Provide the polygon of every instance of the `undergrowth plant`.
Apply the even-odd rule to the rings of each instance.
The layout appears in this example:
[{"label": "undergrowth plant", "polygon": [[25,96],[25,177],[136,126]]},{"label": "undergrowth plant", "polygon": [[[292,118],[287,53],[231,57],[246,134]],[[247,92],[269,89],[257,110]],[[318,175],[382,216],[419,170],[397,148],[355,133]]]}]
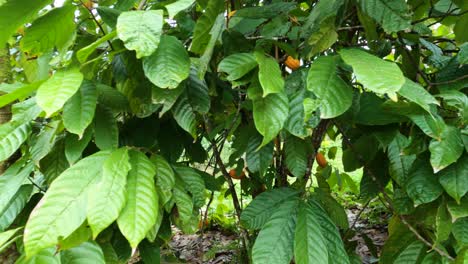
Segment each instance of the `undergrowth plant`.
[{"label": "undergrowth plant", "polygon": [[[201,220],[200,212],[217,192],[227,187],[224,197],[232,202],[241,251],[240,263],[361,263],[351,239],[354,232],[343,208],[331,194],[337,184],[344,185],[357,192],[348,173],[363,168],[358,194],[363,203],[380,198],[391,218],[388,225],[389,236],[379,256],[380,263],[468,263],[468,98],[466,94],[468,81],[468,1],[460,0],[166,0],[67,0],[63,2],[47,0],[2,0],[0,4],[0,122],[0,251],[15,249],[20,256],[15,263],[125,263],[137,250],[144,263],[158,263],[159,250],[171,237],[171,225],[187,233],[196,232]],[[325,137],[341,141],[343,172],[325,162],[338,150],[322,151],[321,143]],[[321,167],[312,170],[318,152]],[[253,201],[247,204],[239,199],[246,196]]]}]

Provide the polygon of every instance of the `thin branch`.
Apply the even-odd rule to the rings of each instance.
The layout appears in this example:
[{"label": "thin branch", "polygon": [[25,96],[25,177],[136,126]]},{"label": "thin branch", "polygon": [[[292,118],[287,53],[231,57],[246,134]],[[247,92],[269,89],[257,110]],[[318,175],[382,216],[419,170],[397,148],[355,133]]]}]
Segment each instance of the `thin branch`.
[{"label": "thin branch", "polygon": [[356,29],[363,29],[363,26],[359,25],[357,26],[350,26],[340,27],[335,30],[337,31],[353,30]]},{"label": "thin branch", "polygon": [[36,187],[42,192],[44,193],[47,191],[41,187],[34,182],[31,177],[28,177],[28,180]]},{"label": "thin branch", "polygon": [[[87,7],[82,0],[79,0],[82,6],[88,11],[96,25],[98,26],[100,30],[102,35],[105,36],[106,34],[106,33],[104,29],[95,16],[90,8]],[[110,40],[108,40],[107,42],[112,51],[113,50],[114,50],[113,46]]]},{"label": "thin branch", "polygon": [[330,120],[324,119],[322,119],[318,125],[314,130],[313,134],[312,135],[312,144],[314,148],[312,153],[311,154],[308,158],[307,166],[306,171],[304,177],[304,184],[306,184],[310,177],[311,176],[313,164],[318,150],[319,149]]},{"label": "thin branch", "polygon": [[434,86],[441,85],[442,85],[454,83],[462,80],[468,78],[468,75],[465,75],[461,76],[452,80],[439,82],[433,83],[430,84]]}]

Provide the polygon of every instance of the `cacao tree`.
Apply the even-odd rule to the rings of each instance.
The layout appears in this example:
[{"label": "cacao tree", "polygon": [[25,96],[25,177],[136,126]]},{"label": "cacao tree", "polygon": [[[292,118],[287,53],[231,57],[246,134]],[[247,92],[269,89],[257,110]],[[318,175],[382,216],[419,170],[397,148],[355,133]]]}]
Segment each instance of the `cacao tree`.
[{"label": "cacao tree", "polygon": [[[353,231],[342,206],[334,198],[330,179],[363,168],[359,197],[365,202],[378,197],[391,215],[388,238],[379,259],[379,263],[466,263],[468,259],[468,65],[468,2],[461,0],[228,0],[82,0],[50,1],[2,0],[0,4],[0,109],[6,109],[6,119],[0,126],[0,163],[5,167],[0,177],[0,252],[14,245],[20,256],[15,263],[125,263],[137,249],[144,263],[158,263],[159,248],[171,238],[171,224],[188,233],[195,232],[210,193],[227,187],[226,198],[233,203],[242,253],[239,263],[361,263],[350,235]],[[335,170],[326,162],[321,143],[325,137],[342,142],[344,171]],[[243,194],[254,198],[247,206],[239,201]]]}]

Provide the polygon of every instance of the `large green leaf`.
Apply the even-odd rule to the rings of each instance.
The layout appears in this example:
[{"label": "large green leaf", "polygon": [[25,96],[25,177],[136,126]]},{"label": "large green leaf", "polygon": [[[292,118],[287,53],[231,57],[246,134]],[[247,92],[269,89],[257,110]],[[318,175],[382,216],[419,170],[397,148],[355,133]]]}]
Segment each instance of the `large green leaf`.
[{"label": "large green leaf", "polygon": [[4,231],[10,226],[21,211],[22,211],[29,199],[33,189],[33,185],[29,184],[21,186],[16,193],[10,200],[10,201],[0,212],[0,232]]},{"label": "large green leaf", "polygon": [[466,154],[459,159],[456,163],[439,172],[439,181],[442,186],[449,195],[457,201],[459,204],[461,199],[468,191],[468,155]]},{"label": "large green leaf", "polygon": [[243,8],[236,12],[236,16],[248,18],[273,18],[280,15],[282,13],[286,13],[290,11],[296,7],[296,3],[290,2],[276,2],[278,3],[273,3],[260,6]]},{"label": "large green leaf", "polygon": [[213,0],[209,0],[208,4],[201,17],[197,21],[197,22],[193,31],[193,37],[192,42],[190,47],[190,51],[199,54],[203,54],[210,40],[210,31],[214,24],[219,14],[224,11],[225,7],[223,1]]},{"label": "large green leaf", "polygon": [[459,129],[455,127],[447,125],[442,132],[439,139],[433,139],[429,145],[429,149],[431,153],[430,161],[435,173],[438,172],[451,164],[457,161],[463,153],[464,149],[463,140],[462,142],[461,134]]},{"label": "large green leaf", "polygon": [[381,0],[358,0],[360,7],[367,15],[371,17],[380,24],[387,33],[397,32],[403,30],[410,28],[411,24],[411,15],[405,0],[393,0],[389,1]]},{"label": "large green leaf", "polygon": [[437,210],[436,219],[436,233],[437,242],[441,242],[447,240],[449,237],[451,232],[452,224],[452,219],[450,214],[447,208],[447,206],[446,202],[441,202]]},{"label": "large green leaf", "polygon": [[41,83],[42,85],[42,81],[38,81],[40,82],[36,82],[29,84],[25,85],[10,92],[10,93],[0,96],[0,107],[3,107],[15,101],[16,100],[26,97],[37,89]]},{"label": "large green leaf", "polygon": [[93,134],[93,132],[91,128],[90,128],[86,130],[81,139],[76,135],[70,133],[66,135],[65,140],[65,155],[66,159],[71,165],[80,159],[84,150],[88,145],[92,138]]},{"label": "large green leaf", "polygon": [[135,50],[137,58],[149,56],[155,52],[159,45],[162,32],[163,22],[163,10],[149,10],[147,11],[135,11],[123,12],[119,15],[116,27],[118,37],[123,41],[126,48],[130,50]]},{"label": "large green leaf", "polygon": [[172,190],[175,185],[175,175],[173,170],[169,163],[166,161],[162,155],[155,155],[151,157],[151,161],[154,163],[156,170],[156,186],[158,186],[161,193],[159,195],[161,200],[161,204],[166,204],[169,200],[172,195]]},{"label": "large green leaf", "polygon": [[456,220],[453,224],[452,229],[452,233],[456,239],[460,244],[460,246],[464,246],[468,245],[468,217],[463,217],[465,218],[460,218]]},{"label": "large green leaf", "polygon": [[174,189],[173,190],[173,197],[179,213],[179,217],[183,224],[189,222],[193,214],[193,200],[185,191],[182,185],[184,185],[179,181],[180,184],[176,184]]},{"label": "large green leaf", "polygon": [[101,179],[91,188],[87,205],[87,221],[93,233],[93,237],[96,238],[98,234],[115,220],[116,220],[125,204],[125,187],[127,179],[127,174],[131,168],[129,161],[128,152],[127,148],[121,148],[112,152],[103,165]]},{"label": "large green leaf", "polygon": [[32,2],[28,0],[5,0],[0,3],[0,28],[3,28],[0,32],[0,46],[4,46],[10,37],[10,36],[14,34],[16,30],[24,24],[30,21],[37,13],[40,10],[47,5],[53,2],[52,0],[40,0]]},{"label": "large green leaf", "polygon": [[419,241],[415,241],[412,243],[403,250],[398,256],[393,263],[396,264],[401,264],[418,263],[418,260],[420,260],[421,256],[426,248],[424,244]]},{"label": "large green leaf", "polygon": [[11,200],[20,188],[27,178],[31,172],[33,168],[33,164],[29,163],[25,165],[25,159],[20,159],[8,168],[0,177],[0,190],[3,192],[0,196],[0,213],[7,209]]},{"label": "large green leaf", "polygon": [[410,170],[406,184],[406,190],[409,196],[414,202],[416,206],[422,204],[431,202],[435,200],[443,193],[443,189],[438,180],[438,176],[433,173],[428,161],[422,158],[418,158],[413,164]]},{"label": "large green leaf", "polygon": [[184,92],[177,100],[177,101],[172,108],[174,118],[181,128],[182,128],[186,131],[192,135],[192,137],[196,138],[196,116],[189,102],[187,95]]},{"label": "large green leaf", "polygon": [[287,131],[296,136],[302,138],[307,135],[307,131],[305,125],[306,120],[304,104],[304,100],[312,94],[306,90],[306,82],[307,72],[306,68],[301,70],[297,70],[292,73],[286,77],[285,82],[285,89],[288,96],[289,104],[289,115],[284,125],[284,127]]},{"label": "large green leaf", "polygon": [[298,200],[294,199],[285,201],[277,206],[272,213],[268,220],[262,228],[256,240],[252,250],[252,259],[253,263],[260,264],[262,263],[269,264],[273,263],[278,264],[289,264],[293,256],[294,234],[296,222],[296,215]]},{"label": "large green leaf", "polygon": [[179,84],[189,76],[190,70],[190,60],[187,52],[181,41],[179,41],[176,37],[167,35],[162,35],[159,45],[155,53],[143,59],[143,68],[146,76],[152,83],[161,88],[166,88],[173,89],[177,88]]},{"label": "large green leaf", "polygon": [[358,81],[362,83],[364,87],[376,93],[381,94],[386,93],[392,95],[396,92],[399,91],[405,82],[405,79],[402,72],[396,64],[392,62],[386,61],[368,53],[368,52],[358,49],[353,48],[351,49],[343,49],[339,52],[345,63],[351,65]]},{"label": "large green leaf", "polygon": [[260,51],[256,51],[254,54],[256,60],[259,66],[258,78],[260,82],[261,86],[263,90],[263,97],[265,97],[269,94],[273,94],[280,93],[284,90],[284,80],[282,76],[281,70],[276,60],[273,58],[266,55]]},{"label": "large green leaf", "polygon": [[102,163],[109,157],[109,152],[103,151],[94,154],[83,159],[68,169],[53,181],[46,193],[39,203],[34,209],[26,225],[24,235],[24,245],[26,254],[30,257],[41,250],[57,244],[59,237],[67,237],[85,221],[86,217],[86,205],[90,188],[101,177],[102,169]]},{"label": "large green leaf", "polygon": [[173,166],[176,173],[182,179],[185,184],[185,188],[192,194],[193,198],[194,206],[200,209],[205,203],[205,185],[203,180],[200,174],[194,169],[190,167],[182,166]]},{"label": "large green leaf", "polygon": [[244,76],[258,65],[254,55],[251,53],[236,53],[225,58],[219,63],[218,67],[218,71],[228,73],[227,80],[229,81],[233,81],[238,79]]},{"label": "large green leaf", "polygon": [[204,79],[199,79],[197,75],[198,75],[198,71],[195,67],[191,67],[190,73],[185,92],[186,92],[189,100],[190,105],[192,106],[193,110],[202,114],[207,114],[211,106],[211,99],[209,93],[209,89]]},{"label": "large green leaf", "polygon": [[37,104],[45,111],[47,116],[50,116],[62,108],[68,99],[69,99],[76,93],[80,86],[82,82],[83,76],[77,68],[72,68],[66,70],[58,71],[49,79],[40,86],[37,92]]},{"label": "large green leaf", "polygon": [[9,122],[0,126],[0,162],[4,161],[16,152],[29,135],[31,131],[31,126],[28,122],[24,123],[16,122]]},{"label": "large green leaf", "polygon": [[40,161],[43,158],[50,152],[54,145],[56,139],[56,135],[59,131],[59,127],[61,127],[61,121],[54,121],[47,124],[40,133],[36,137],[31,140],[32,142],[30,151],[32,160],[36,162]]},{"label": "large green leaf", "polygon": [[185,90],[186,86],[186,82],[182,82],[177,88],[173,89],[164,89],[156,87],[152,87],[152,102],[155,103],[164,105],[159,114],[161,118],[166,112],[172,108],[172,107],[176,102],[179,97]]},{"label": "large green leaf", "polygon": [[14,237],[17,232],[24,227],[18,227],[18,228],[5,231],[0,233],[0,253],[13,242],[17,237],[16,238]]},{"label": "large green leaf", "polygon": [[288,116],[289,110],[289,104],[287,96],[282,92],[280,93],[270,94],[263,98],[259,98],[253,101],[253,113],[255,126],[259,133],[264,137],[262,143],[259,147],[263,147],[276,137],[281,130]]},{"label": "large green leaf", "polygon": [[284,141],[284,148],[283,148],[285,156],[285,161],[286,165],[291,173],[295,176],[299,178],[303,177],[305,175],[306,169],[308,165],[308,154],[307,141],[288,134]]},{"label": "large green leaf", "polygon": [[72,4],[68,4],[59,8],[54,8],[44,15],[35,20],[30,27],[25,30],[25,34],[21,41],[21,46],[24,51],[32,55],[36,54],[40,55],[47,52],[51,51],[55,48],[60,51],[70,45],[70,40],[74,35],[76,25],[74,20],[76,7]]},{"label": "large green leaf", "polygon": [[246,151],[246,160],[248,167],[251,172],[259,172],[263,176],[269,166],[271,165],[273,157],[273,150],[274,146],[273,141],[262,147],[260,147],[262,141],[262,137],[258,134],[255,134],[249,139]]},{"label": "large green leaf", "polygon": [[275,189],[263,193],[258,196],[246,207],[242,213],[241,218],[241,223],[245,226],[250,229],[259,229],[263,227],[270,217],[277,209],[278,206],[284,202],[290,200],[296,200],[298,196],[298,192],[292,189],[288,188],[281,188]]},{"label": "large green leaf", "polygon": [[44,263],[51,264],[61,264],[60,257],[60,255],[56,253],[56,248],[54,247],[50,247],[40,251],[35,255],[31,257],[24,254],[20,256],[21,257],[16,260],[15,264],[46,264]]},{"label": "large green leaf", "polygon": [[321,56],[313,62],[308,73],[307,84],[307,89],[313,92],[320,99],[320,117],[326,119],[335,117],[342,114],[351,106],[353,97],[352,88],[341,79],[337,72],[337,68],[339,57],[335,56]]},{"label": "large green leaf", "polygon": [[295,262],[299,264],[306,263],[328,263],[328,252],[325,240],[321,232],[320,224],[317,220],[313,209],[309,203],[301,202],[299,208],[297,219],[295,234],[294,250],[295,252]]},{"label": "large green leaf", "polygon": [[195,1],[196,0],[179,0],[175,2],[164,6],[168,12],[169,16],[170,19],[174,18],[179,12],[184,10],[192,6]]},{"label": "large green leaf", "polygon": [[76,247],[62,251],[60,255],[61,255],[61,264],[87,264],[91,263],[96,264],[105,264],[104,254],[100,246],[95,242],[85,242],[80,245]]},{"label": "large green leaf", "polygon": [[119,132],[116,119],[111,109],[102,105],[98,105],[96,109],[95,117],[94,122],[94,136],[96,145],[102,150],[113,149],[117,148],[119,143]]},{"label": "large green leaf", "polygon": [[419,84],[414,82],[407,78],[406,78],[404,84],[398,92],[400,95],[413,102],[419,105],[420,106],[429,113],[431,113],[429,106],[431,104],[439,105],[439,102],[428,92],[420,85]]},{"label": "large green leaf", "polygon": [[78,50],[76,56],[78,60],[82,63],[86,62],[89,56],[102,44],[116,37],[117,33],[116,31],[112,31],[111,33],[106,34],[106,35],[85,47]]},{"label": "large green leaf", "polygon": [[389,145],[387,151],[389,162],[389,172],[392,179],[396,181],[396,183],[403,187],[407,179],[410,168],[416,157],[415,155],[404,155],[403,151],[405,147],[407,147],[410,142],[406,137],[399,133],[397,135]]},{"label": "large green leaf", "polygon": [[81,138],[85,130],[91,123],[93,119],[96,107],[97,101],[98,96],[97,91],[95,84],[90,81],[84,80],[81,85],[79,90],[65,103],[63,113],[63,120],[65,128],[72,133],[77,134]]},{"label": "large green leaf", "polygon": [[210,65],[213,55],[214,49],[220,38],[222,33],[225,28],[225,15],[221,12],[217,17],[212,28],[209,33],[209,41],[202,55],[196,63],[197,64],[198,78],[203,79]]},{"label": "large green leaf", "polygon": [[57,142],[54,147],[49,154],[40,161],[41,170],[46,180],[49,184],[71,165],[68,163],[65,153],[65,140],[63,139]]},{"label": "large green leaf", "polygon": [[315,215],[315,217],[319,223],[321,228],[321,232],[325,241],[328,252],[328,263],[333,264],[349,264],[349,258],[344,248],[343,242],[337,228],[328,216],[325,211],[321,208],[319,204],[313,200],[309,200],[309,204],[311,207]]},{"label": "large green leaf", "polygon": [[143,153],[135,151],[129,151],[131,169],[128,173],[126,191],[126,204],[117,220],[118,226],[122,233],[129,242],[132,248],[135,249],[148,232],[154,225],[156,221],[158,210],[158,197],[155,190],[154,179],[156,172],[154,165]]}]

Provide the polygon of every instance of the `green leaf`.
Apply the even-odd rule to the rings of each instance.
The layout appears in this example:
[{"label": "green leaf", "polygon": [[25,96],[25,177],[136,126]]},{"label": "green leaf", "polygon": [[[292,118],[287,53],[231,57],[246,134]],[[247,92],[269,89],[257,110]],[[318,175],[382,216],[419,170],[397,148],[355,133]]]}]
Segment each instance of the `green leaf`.
[{"label": "green leaf", "polygon": [[[0,215],[0,232],[4,231],[12,224],[15,219],[21,212],[25,206],[29,199],[33,189],[33,185],[29,184],[27,185],[22,185],[6,206],[5,208],[1,208]],[[0,177],[4,177],[3,175]]]},{"label": "green leaf", "polygon": [[463,141],[462,140],[460,130],[455,127],[447,125],[442,132],[439,139],[433,139],[429,145],[429,149],[431,153],[430,161],[433,168],[436,173],[441,170],[453,163],[457,161],[463,153],[464,149]]},{"label": "green leaf", "polygon": [[405,82],[405,78],[402,73],[397,64],[381,59],[362,50],[352,48],[354,49],[342,49],[339,53],[346,64],[351,65],[358,81],[362,83],[364,87],[378,94],[393,93],[398,92]]},{"label": "green leaf", "polygon": [[80,140],[77,135],[73,134],[70,133],[66,135],[65,140],[65,156],[67,160],[70,164],[73,164],[80,159],[85,148],[87,147],[93,136],[92,129],[87,129],[83,135],[83,136]]},{"label": "green leaf", "polygon": [[317,96],[320,101],[320,114],[323,119],[333,118],[342,114],[351,106],[353,97],[352,88],[341,79],[337,73],[338,57],[336,56],[321,56],[313,62],[308,73],[307,84],[307,89],[313,92]]},{"label": "green leaf", "polygon": [[263,90],[263,97],[265,97],[269,94],[273,94],[280,93],[284,90],[284,80],[282,76],[280,67],[275,59],[266,55],[261,51],[256,51],[254,54],[256,60],[259,66],[259,71],[258,76],[261,86]]},{"label": "green leaf", "polygon": [[192,6],[195,1],[196,0],[179,0],[175,2],[164,6],[168,12],[169,16],[169,18],[173,19],[179,12],[184,10]]},{"label": "green leaf", "polygon": [[3,28],[0,32],[0,45],[3,47],[11,36],[16,32],[16,30],[24,24],[28,22],[44,7],[52,2],[52,0],[40,0],[32,2],[28,0],[4,0],[0,5],[0,28]]},{"label": "green leaf", "polygon": [[287,13],[295,8],[297,4],[292,2],[280,2],[276,3],[266,4],[262,6],[242,8],[236,12],[235,16],[247,18],[267,18],[265,19],[273,18],[280,15],[282,13]]},{"label": "green leaf", "polygon": [[91,229],[86,221],[70,235],[64,239],[60,239],[59,244],[56,246],[61,250],[65,250],[76,247],[80,245],[85,242],[89,241],[92,237],[92,233]]},{"label": "green leaf", "polygon": [[46,180],[49,184],[70,166],[67,160],[65,153],[65,140],[62,139],[57,142],[54,147],[51,151],[45,158],[40,161],[41,170]]},{"label": "green leaf", "polygon": [[270,191],[264,192],[257,196],[243,211],[241,217],[241,223],[246,227],[250,229],[258,229],[262,228],[266,224],[268,220],[277,209],[279,205],[287,201],[292,200],[296,200],[298,196],[298,191],[288,188],[278,188]]},{"label": "green leaf", "polygon": [[253,114],[255,126],[258,132],[264,137],[262,143],[259,148],[264,146],[276,137],[281,130],[288,116],[289,112],[289,104],[287,96],[283,93],[279,93],[275,94],[270,94],[263,98],[260,98],[256,100],[253,100]]},{"label": "green leaf", "polygon": [[185,192],[183,186],[180,185],[182,184],[176,184],[174,189],[173,190],[173,197],[178,210],[180,220],[184,223],[188,223],[190,220],[193,214],[193,201],[191,197]]},{"label": "green leaf", "polygon": [[207,7],[204,11],[201,17],[197,19],[197,22],[193,31],[193,37],[192,42],[190,47],[190,51],[199,54],[203,54],[210,40],[210,31],[214,24],[219,14],[224,11],[224,4],[222,1],[214,0],[209,0]]},{"label": "green leaf", "polygon": [[60,255],[56,253],[56,248],[52,247],[47,248],[40,251],[38,253],[33,256],[28,256],[24,254],[19,258],[17,260],[14,264],[46,264],[44,263],[51,264],[61,264],[60,257]]},{"label": "green leaf", "polygon": [[28,122],[24,123],[14,122],[10,122],[0,126],[0,162],[7,160],[10,156],[14,154],[28,137],[31,131],[31,126]]},{"label": "green leaf", "polygon": [[198,69],[198,78],[203,79],[207,71],[212,58],[214,49],[217,43],[220,38],[222,33],[225,29],[225,15],[221,12],[216,19],[213,26],[210,31],[210,38],[208,43],[203,54],[199,59],[197,63]]},{"label": "green leaf", "polygon": [[76,93],[65,103],[63,113],[63,120],[65,128],[72,133],[77,134],[81,138],[85,130],[91,123],[93,119],[96,107],[97,101],[98,96],[97,91],[95,84],[90,81],[84,80],[81,85],[77,93]]},{"label": "green leaf", "polygon": [[417,240],[413,242],[402,251],[398,256],[393,263],[396,264],[404,264],[415,263],[419,263],[418,261],[424,253],[426,246],[421,242]]},{"label": "green leaf", "polygon": [[36,82],[29,84],[23,86],[7,94],[0,96],[0,107],[3,107],[19,99],[26,97],[37,89],[42,82],[40,81],[41,82]]},{"label": "green leaf", "polygon": [[414,202],[415,206],[431,202],[435,200],[443,193],[443,189],[438,180],[438,176],[433,173],[429,163],[423,158],[418,158],[413,164],[410,170],[406,184],[406,190],[409,196]]},{"label": "green leaf", "polygon": [[457,55],[457,59],[458,61],[461,65],[466,64],[468,64],[468,43],[465,43],[459,46],[460,50]]},{"label": "green leaf", "polygon": [[163,10],[149,10],[147,11],[134,11],[122,12],[118,18],[116,28],[118,37],[123,41],[126,48],[130,50],[135,50],[137,58],[149,56],[155,52],[159,45],[162,32],[163,22]]},{"label": "green leaf", "polygon": [[349,264],[349,258],[344,248],[343,242],[337,228],[330,219],[324,210],[313,200],[309,200],[310,205],[315,214],[315,217],[320,224],[322,234],[326,243],[328,251],[328,263],[333,264]]},{"label": "green leaf", "polygon": [[33,55],[40,55],[47,52],[52,51],[56,48],[57,50],[61,51],[72,43],[70,41],[74,36],[76,25],[74,20],[76,8],[73,4],[67,4],[62,7],[53,9],[48,12],[34,21],[31,26],[26,28],[24,36],[21,40],[21,46],[23,51]]},{"label": "green leaf", "polygon": [[307,135],[307,131],[304,125],[306,120],[305,113],[304,104],[304,100],[309,97],[311,93],[307,91],[305,86],[306,82],[307,71],[305,70],[296,70],[291,74],[286,77],[285,84],[285,89],[288,96],[289,104],[289,115],[284,125],[284,127],[287,131],[296,136],[302,138]]},{"label": "green leaf", "polygon": [[40,86],[37,92],[37,104],[45,111],[47,116],[50,116],[62,108],[68,99],[70,99],[78,90],[83,80],[83,76],[77,68],[67,69],[69,70],[58,71],[49,79]]},{"label": "green leaf", "polygon": [[349,227],[348,218],[345,210],[343,206],[334,199],[329,193],[319,189],[314,192],[314,197],[322,206],[326,212],[329,218],[333,221],[334,225],[335,225],[343,229],[348,229]]},{"label": "green leaf", "polygon": [[193,198],[193,202],[195,207],[200,208],[205,204],[205,185],[203,180],[200,174],[194,169],[190,167],[182,166],[173,166],[176,173],[182,179],[185,184],[185,188],[192,194]]},{"label": "green leaf", "polygon": [[272,263],[283,264],[289,264],[293,256],[293,241],[296,222],[296,212],[298,203],[298,199],[294,199],[285,201],[277,206],[259,233],[252,250],[252,259],[253,263],[259,264],[263,263],[268,264]]},{"label": "green leaf", "polygon": [[59,131],[59,127],[61,127],[61,121],[54,121],[47,124],[40,133],[36,137],[32,139],[32,145],[30,151],[31,157],[34,162],[38,162],[48,154],[54,146],[56,138],[56,135]]},{"label": "green leaf", "polygon": [[102,169],[102,163],[109,157],[109,152],[103,152],[96,153],[83,159],[68,169],[55,179],[49,187],[46,193],[39,203],[34,209],[26,225],[24,235],[24,243],[25,251],[28,256],[34,255],[41,250],[57,244],[60,237],[67,237],[71,234],[83,223],[86,218],[86,204],[90,187],[101,177]]},{"label": "green leaf", "polygon": [[462,15],[456,23],[453,29],[455,36],[455,40],[459,43],[463,43],[468,42],[468,37],[466,33],[466,29],[468,26],[468,15],[466,14]]},{"label": "green leaf", "polygon": [[251,53],[236,53],[226,57],[219,63],[218,68],[218,72],[224,72],[228,74],[227,79],[229,81],[233,81],[239,79],[244,76],[258,65],[254,55]]},{"label": "green leaf", "polygon": [[248,167],[251,172],[259,172],[263,176],[267,169],[270,165],[272,161],[273,157],[273,149],[274,147],[273,142],[271,142],[265,146],[261,147],[262,137],[258,134],[254,134],[249,140],[246,151],[246,160]]},{"label": "green leaf", "polygon": [[121,11],[116,8],[112,8],[105,6],[98,6],[96,9],[97,12],[102,19],[103,22],[113,29],[117,28],[116,27],[118,17],[121,13]]},{"label": "green leaf", "polygon": [[15,234],[21,229],[24,227],[18,227],[18,228],[5,231],[0,233],[0,253],[10,244],[13,242]]},{"label": "green leaf", "polygon": [[182,127],[186,131],[192,135],[192,137],[196,138],[196,116],[189,102],[186,94],[184,93],[179,97],[177,101],[172,108],[172,111],[174,118],[181,128]]},{"label": "green leaf", "polygon": [[445,202],[442,202],[439,206],[437,211],[436,220],[436,232],[437,242],[441,242],[446,240],[449,238],[451,231],[452,223],[452,219],[449,212],[448,211],[447,206]]},{"label": "green leaf", "polygon": [[105,264],[104,254],[100,246],[95,242],[85,242],[77,247],[65,250],[61,252],[61,264],[86,264],[90,263],[97,264]]},{"label": "green leaf", "polygon": [[76,56],[79,62],[82,63],[86,62],[89,56],[102,44],[116,37],[117,33],[116,31],[112,31],[112,32],[105,35],[89,45],[78,50]]},{"label": "green leaf", "polygon": [[468,155],[466,154],[459,159],[456,163],[451,165],[445,169],[439,172],[439,181],[442,186],[448,194],[460,204],[461,199],[468,191]]},{"label": "green leaf", "polygon": [[190,60],[187,52],[182,43],[176,37],[167,35],[162,35],[159,45],[155,53],[143,59],[143,68],[146,76],[152,83],[161,88],[166,88],[173,89],[177,88],[179,84],[189,76],[190,70]]},{"label": "green leaf", "polygon": [[408,146],[410,142],[406,137],[399,133],[397,135],[389,145],[387,151],[389,162],[389,173],[393,180],[395,180],[398,185],[403,186],[408,178],[408,174],[412,164],[417,157],[414,155],[404,155],[403,150]]},{"label": "green leaf", "polygon": [[184,82],[174,89],[163,89],[156,87],[152,87],[152,99],[153,103],[156,103],[164,105],[163,106],[162,110],[160,111],[159,116],[162,117],[166,112],[172,108],[172,107],[176,102],[180,95],[184,92],[186,87],[186,83]]},{"label": "green leaf", "polygon": [[315,216],[313,209],[309,203],[300,202],[296,225],[294,246],[295,256],[295,262],[299,264],[306,263],[328,263],[328,251],[325,243],[325,239],[322,235],[320,225]]},{"label": "green leaf", "polygon": [[[161,202],[163,205],[167,203],[172,195],[172,190],[175,185],[175,175],[173,170],[169,163],[164,159],[162,155],[152,155],[151,160],[155,166],[156,170],[156,186],[158,186],[160,191],[166,194],[160,194]],[[167,196],[167,200],[163,199]]]},{"label": "green leaf", "polygon": [[449,200],[447,203],[447,207],[452,217],[453,221],[454,221],[459,218],[466,217],[468,217],[468,196],[464,196],[461,200],[460,204],[457,203],[453,200]]},{"label": "green leaf", "polygon": [[112,152],[103,165],[101,179],[91,189],[89,195],[87,206],[87,219],[93,233],[93,237],[96,238],[99,233],[110,225],[113,221],[117,219],[121,211],[125,204],[125,187],[127,179],[127,174],[131,168],[129,161],[128,152],[127,148],[121,148]]},{"label": "green leaf", "polygon": [[101,84],[97,84],[96,87],[97,87],[98,95],[98,102],[116,111],[126,111],[129,107],[129,103],[127,97],[118,90],[112,87],[105,85]]},{"label": "green leaf", "polygon": [[431,113],[429,106],[431,104],[439,105],[439,102],[428,92],[420,85],[419,84],[414,82],[407,78],[404,80],[406,80],[404,84],[398,92],[400,95],[413,102],[419,105],[420,106],[429,113]]},{"label": "green leaf", "polygon": [[452,229],[452,233],[457,241],[460,243],[460,246],[464,246],[468,245],[468,217],[463,217],[465,218],[460,218],[456,220],[453,224]]},{"label": "green leaf", "polygon": [[113,149],[117,148],[119,143],[119,132],[116,119],[112,111],[108,108],[104,106],[98,105],[96,109],[95,117],[94,122],[94,132],[95,142],[98,147],[102,150]]},{"label": "green leaf", "polygon": [[2,195],[0,195],[0,213],[4,211],[8,208],[10,202],[32,171],[33,167],[33,163],[25,163],[26,160],[24,158],[17,161],[6,170],[0,177],[0,190],[2,190]]},{"label": "green leaf", "polygon": [[408,6],[404,0],[394,0],[390,1],[378,0],[358,0],[361,10],[371,17],[382,26],[385,31],[389,33],[395,32],[407,29],[411,27],[411,15],[409,12]]},{"label": "green leaf", "polygon": [[199,79],[197,75],[198,75],[198,71],[195,67],[191,67],[190,75],[187,84],[185,92],[186,92],[190,103],[194,111],[196,111],[202,114],[207,114],[211,106],[211,99],[209,93],[209,89],[204,79]]},{"label": "green leaf", "polygon": [[308,155],[307,141],[291,135],[288,135],[284,141],[284,147],[285,161],[286,165],[291,173],[296,177],[301,178],[305,175],[306,169],[308,165]]},{"label": "green leaf", "polygon": [[154,183],[154,176],[156,172],[154,165],[143,153],[135,151],[129,151],[131,169],[128,174],[127,178],[126,195],[126,204],[117,220],[118,226],[122,233],[129,242],[132,248],[135,249],[148,232],[154,225],[156,221],[158,210],[158,197],[156,194]]}]

